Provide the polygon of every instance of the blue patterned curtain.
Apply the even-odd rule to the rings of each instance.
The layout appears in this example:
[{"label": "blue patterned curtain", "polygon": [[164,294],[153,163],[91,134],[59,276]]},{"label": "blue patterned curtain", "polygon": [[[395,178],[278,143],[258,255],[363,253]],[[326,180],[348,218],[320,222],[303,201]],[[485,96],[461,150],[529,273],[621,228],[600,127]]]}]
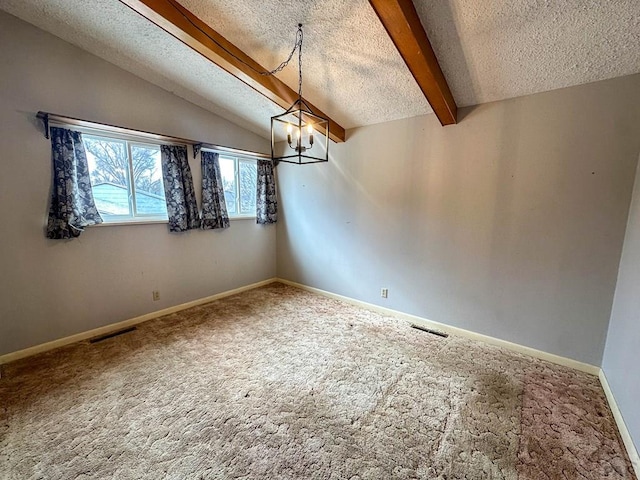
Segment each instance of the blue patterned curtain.
[{"label": "blue patterned curtain", "polygon": [[187,146],[167,145],[161,145],[161,155],[164,185],[169,221],[169,231],[174,232],[180,232],[199,228],[200,222],[191,172],[187,158]]},{"label": "blue patterned curtain", "polygon": [[201,151],[201,158],[202,182],[202,229],[213,229],[228,228],[230,224],[224,195],[224,191],[219,163],[219,154],[207,151]]},{"label": "blue patterned curtain", "polygon": [[272,160],[257,159],[257,184],[256,207],[256,219],[258,224],[269,224],[277,222],[277,196],[276,189],[275,172]]},{"label": "blue patterned curtain", "polygon": [[48,216],[47,237],[53,239],[66,239],[78,237],[86,226],[99,224],[103,221],[96,207],[92,192],[87,160],[81,133],[58,127],[51,127],[50,132],[52,151],[53,175],[53,184],[51,202]]}]

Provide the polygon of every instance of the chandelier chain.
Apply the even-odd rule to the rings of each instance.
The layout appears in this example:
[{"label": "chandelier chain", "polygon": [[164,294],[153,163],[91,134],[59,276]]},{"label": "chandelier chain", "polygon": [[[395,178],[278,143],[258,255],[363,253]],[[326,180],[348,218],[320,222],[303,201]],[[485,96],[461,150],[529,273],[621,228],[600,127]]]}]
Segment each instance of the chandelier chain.
[{"label": "chandelier chain", "polygon": [[265,76],[271,76],[283,70],[289,64],[297,49],[299,53],[299,94],[301,95],[302,88],[301,85],[301,65],[302,31],[302,24],[298,24],[298,30],[296,34],[296,43],[285,61],[272,70],[259,70],[244,60],[228,49],[206,31],[198,25],[187,15],[179,8],[173,0],[168,1],[189,23],[203,34],[220,48],[233,58],[241,63],[256,73]]},{"label": "chandelier chain", "polygon": [[[299,87],[298,94],[300,100],[302,97],[302,45],[303,39],[302,24],[299,24],[298,27],[296,45],[298,49],[298,53]],[[295,52],[295,46],[294,49]]]}]

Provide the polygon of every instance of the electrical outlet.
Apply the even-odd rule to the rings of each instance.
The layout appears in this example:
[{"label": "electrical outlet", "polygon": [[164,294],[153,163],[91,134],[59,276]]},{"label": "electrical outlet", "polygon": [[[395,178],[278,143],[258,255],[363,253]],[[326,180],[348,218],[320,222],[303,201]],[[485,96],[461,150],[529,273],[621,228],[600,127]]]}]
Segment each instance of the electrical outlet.
[{"label": "electrical outlet", "polygon": [[382,288],[381,291],[381,297],[384,298],[388,298],[388,289],[386,288]]},{"label": "electrical outlet", "polygon": [[159,291],[153,291],[152,293],[153,301],[158,301],[160,299],[160,295]]}]

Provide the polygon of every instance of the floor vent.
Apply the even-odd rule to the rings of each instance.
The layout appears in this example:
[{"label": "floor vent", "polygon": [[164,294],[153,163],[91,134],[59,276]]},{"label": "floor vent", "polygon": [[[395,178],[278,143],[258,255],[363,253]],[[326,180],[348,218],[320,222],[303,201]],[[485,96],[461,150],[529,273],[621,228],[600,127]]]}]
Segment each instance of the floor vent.
[{"label": "floor vent", "polygon": [[108,339],[117,336],[137,330],[136,329],[136,327],[132,327],[125,329],[116,331],[102,336],[96,337],[93,338],[88,341],[91,343],[97,343]]},{"label": "floor vent", "polygon": [[435,330],[430,329],[420,325],[415,324],[411,324],[411,327],[425,332],[445,338],[447,338],[449,334]]}]

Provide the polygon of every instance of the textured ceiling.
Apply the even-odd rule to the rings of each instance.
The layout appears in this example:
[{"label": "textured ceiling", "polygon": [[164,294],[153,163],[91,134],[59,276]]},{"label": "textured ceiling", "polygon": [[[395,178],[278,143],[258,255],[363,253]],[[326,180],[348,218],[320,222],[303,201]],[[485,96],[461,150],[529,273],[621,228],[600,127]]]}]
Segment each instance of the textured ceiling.
[{"label": "textured ceiling", "polygon": [[640,0],[468,0],[426,1],[414,0],[415,5],[458,105],[467,106],[536,93],[640,72]]},{"label": "textured ceiling", "polygon": [[[459,107],[503,99],[640,72],[640,0],[440,0],[436,1],[414,0],[416,7]],[[304,95],[346,128],[405,118],[432,111],[366,0],[180,0],[183,5],[267,68],[272,68],[285,58],[294,43],[297,23],[304,23]],[[116,0],[0,0],[0,8],[190,101],[266,137],[269,129],[269,118],[282,110]],[[297,90],[297,67],[294,63],[277,76]]]}]

